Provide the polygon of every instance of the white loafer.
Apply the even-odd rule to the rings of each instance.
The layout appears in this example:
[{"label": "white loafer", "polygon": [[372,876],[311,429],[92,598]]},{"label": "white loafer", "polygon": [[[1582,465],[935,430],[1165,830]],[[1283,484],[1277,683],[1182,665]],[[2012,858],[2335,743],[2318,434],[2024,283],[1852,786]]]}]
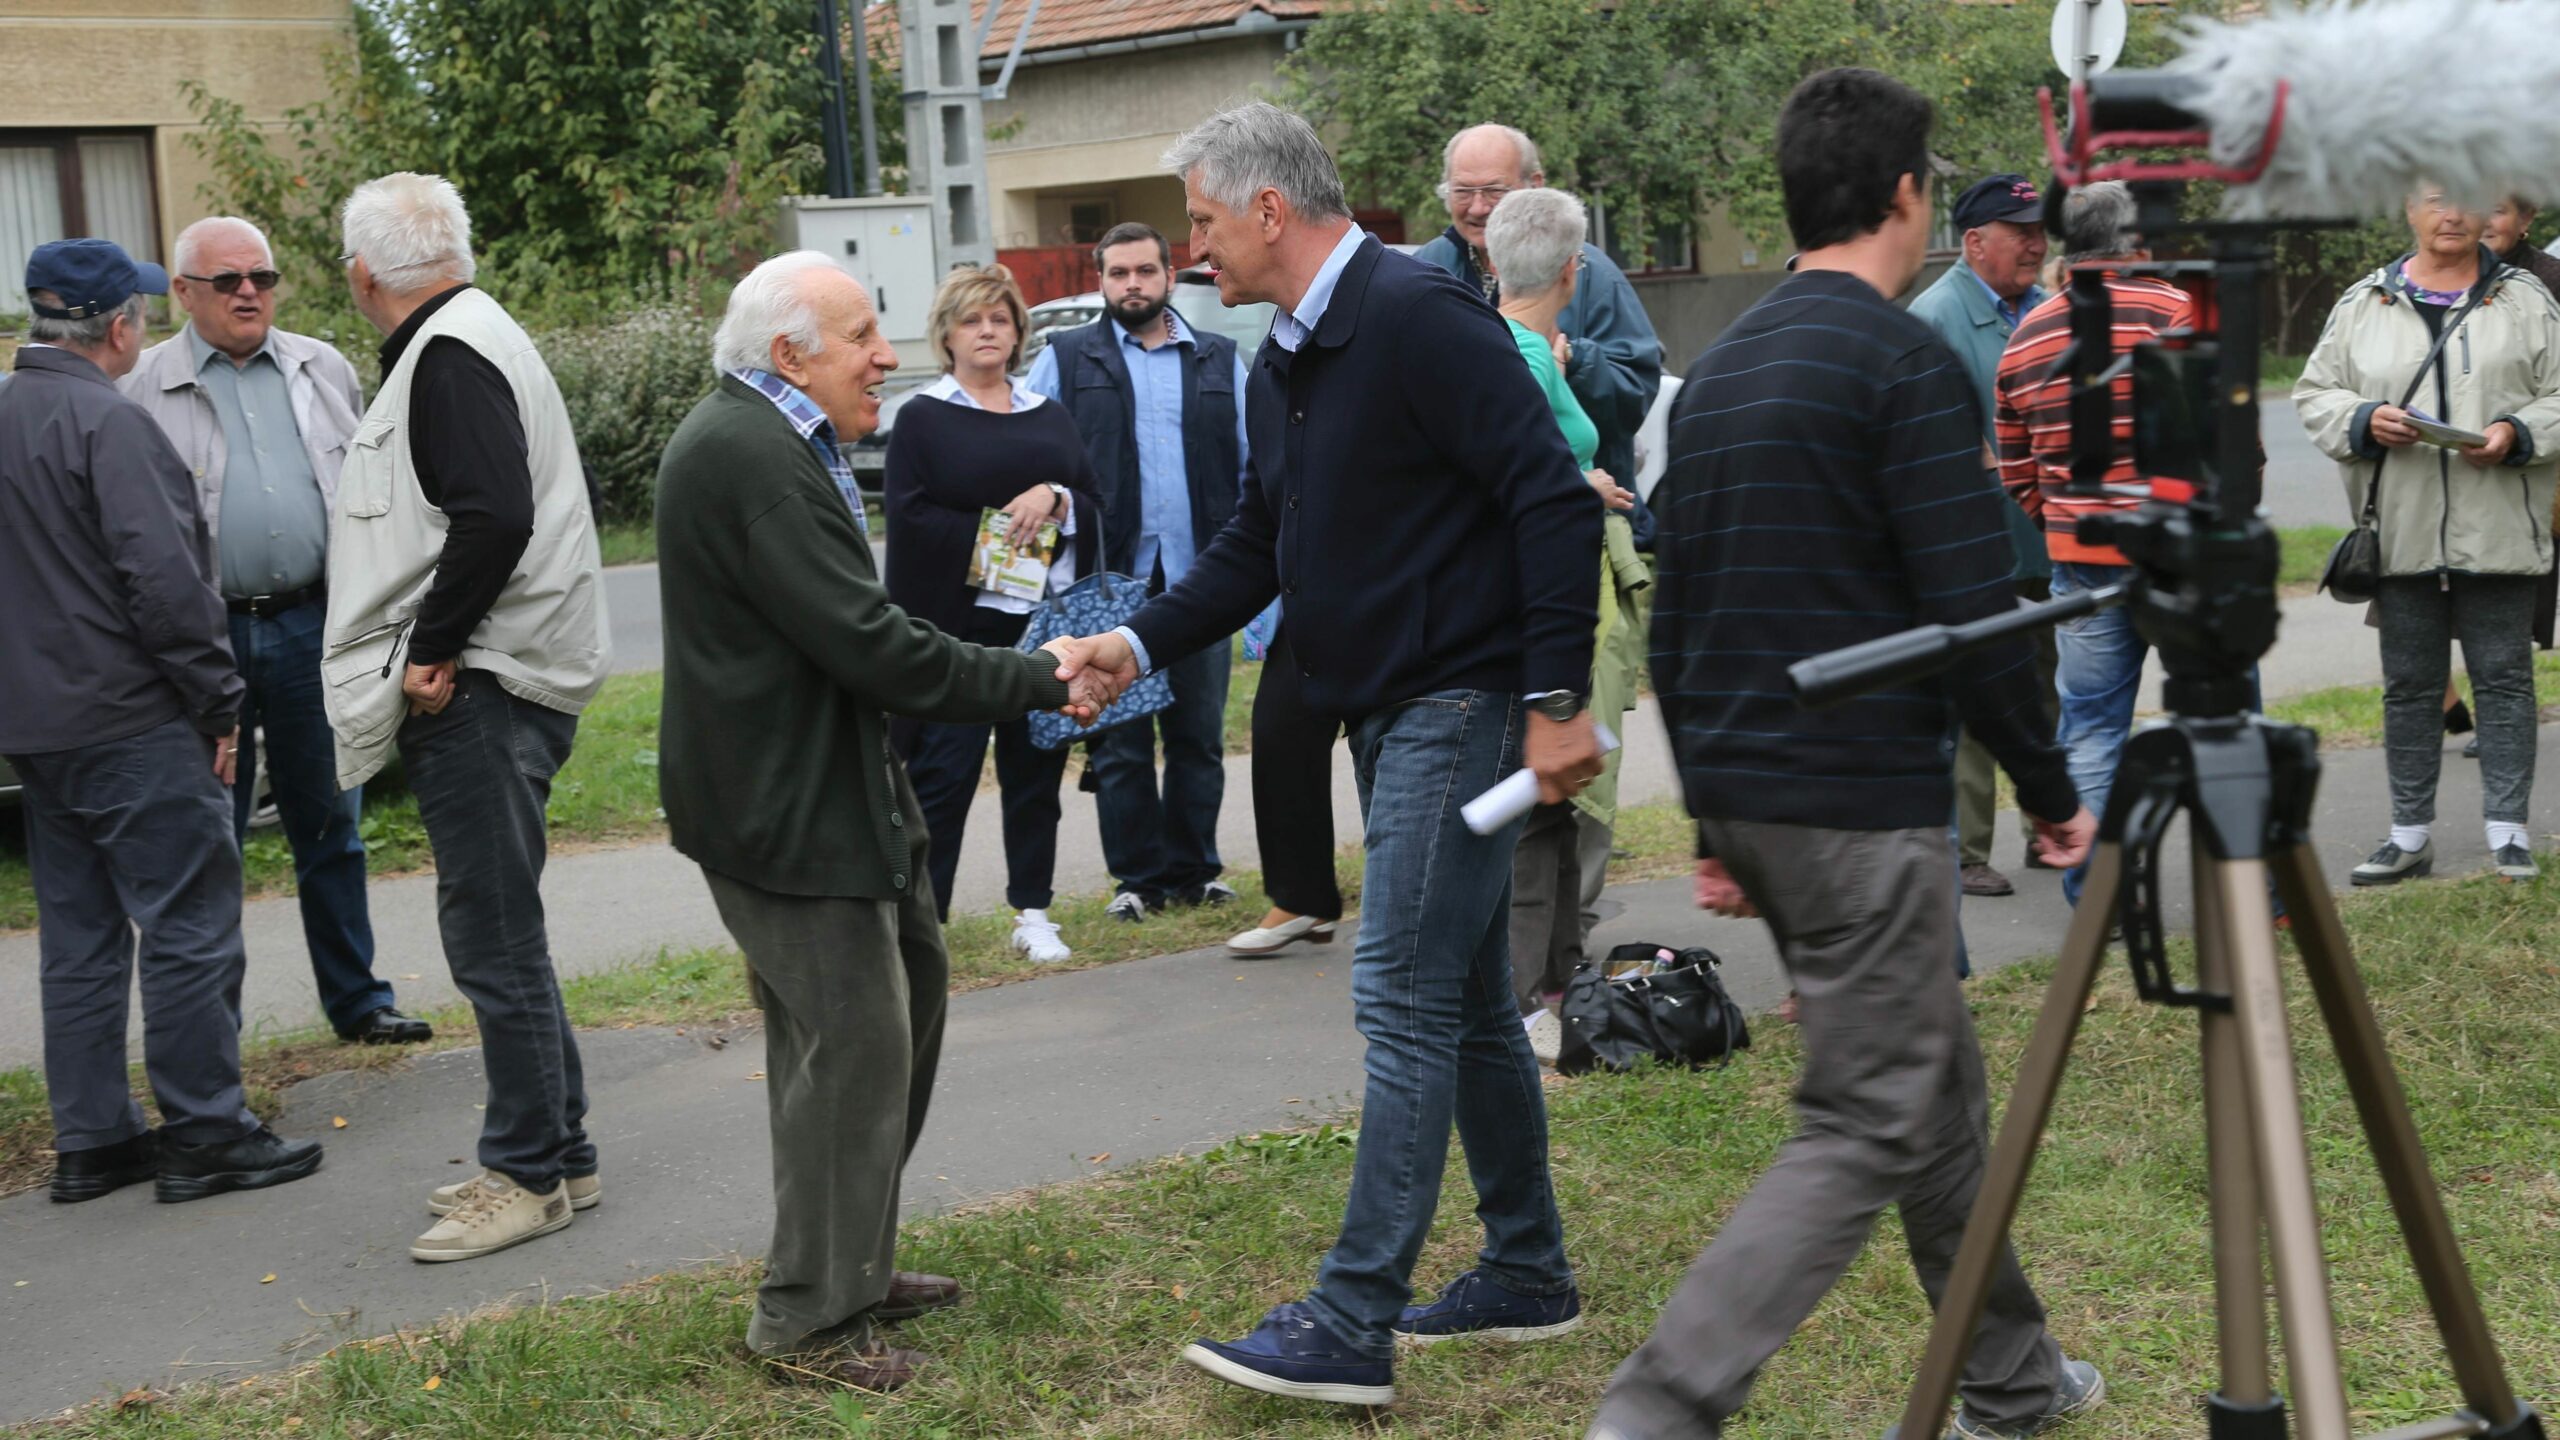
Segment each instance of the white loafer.
[{"label": "white loafer", "polygon": [[1254,957],[1271,955],[1301,940],[1316,944],[1328,944],[1334,939],[1335,923],[1301,916],[1274,927],[1255,928],[1236,935],[1226,943],[1231,954]]}]

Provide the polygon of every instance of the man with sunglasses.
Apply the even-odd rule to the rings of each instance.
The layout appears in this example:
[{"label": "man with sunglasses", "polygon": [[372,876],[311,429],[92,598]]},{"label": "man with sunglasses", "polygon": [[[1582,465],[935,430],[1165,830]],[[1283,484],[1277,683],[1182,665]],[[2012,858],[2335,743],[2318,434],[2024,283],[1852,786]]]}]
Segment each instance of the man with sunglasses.
[{"label": "man with sunglasses", "polygon": [[229,613],[230,640],[247,687],[233,819],[244,840],[253,806],[253,778],[262,759],[293,856],[304,931],[321,1007],[339,1036],[358,1043],[411,1043],[431,1039],[430,1026],[397,1010],[391,984],[375,975],[358,790],[340,791],[321,670],[329,516],[347,447],[364,407],[353,366],[332,345],[275,327],[277,272],[265,235],[245,219],[213,216],[188,226],[177,239],[170,294],[188,318],[180,333],[146,350],[120,387],[156,418],[190,471],[214,550],[215,574]]}]

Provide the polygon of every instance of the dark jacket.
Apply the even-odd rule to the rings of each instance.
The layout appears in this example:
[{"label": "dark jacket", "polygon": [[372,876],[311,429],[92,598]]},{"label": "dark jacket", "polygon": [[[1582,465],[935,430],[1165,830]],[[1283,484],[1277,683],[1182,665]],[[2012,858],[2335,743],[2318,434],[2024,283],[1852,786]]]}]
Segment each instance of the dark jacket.
[{"label": "dark jacket", "polygon": [[[1059,398],[1081,437],[1099,483],[1106,512],[1105,554],[1112,570],[1133,576],[1143,519],[1142,483],[1136,439],[1135,395],[1116,321],[1106,314],[1093,324],[1066,331],[1053,341]],[[1241,460],[1238,450],[1234,341],[1185,323],[1182,328],[1187,353],[1182,398],[1184,448],[1195,550],[1203,549],[1235,513]]]},{"label": "dark jacket", "polygon": [[997,721],[1064,704],[1068,694],[1046,658],[965,644],[904,613],[886,598],[867,540],[813,449],[763,395],[726,376],[682,423],[661,459],[656,515],[665,652],[660,774],[662,800],[675,847],[710,870],[776,893],[883,900],[901,898],[917,883],[913,848],[926,838],[901,764],[889,753],[887,711],[951,720]]},{"label": "dark jacket", "polygon": [[43,753],[128,738],[183,716],[200,733],[218,737],[235,729],[244,689],[228,641],[228,615],[211,578],[210,543],[188,469],[148,411],[119,393],[100,367],[66,348],[33,346],[18,351],[14,381],[0,390],[0,753]]},{"label": "dark jacket", "polygon": [[[1567,384],[1600,433],[1595,464],[1632,491],[1637,471],[1634,439],[1660,392],[1663,364],[1662,346],[1633,287],[1619,267],[1595,244],[1582,246],[1584,265],[1572,299],[1558,316],[1557,328],[1572,340],[1572,355],[1565,373]],[[1416,257],[1450,272],[1481,295],[1485,279],[1472,251],[1453,226],[1415,252]],[[1638,513],[1639,544],[1651,544],[1650,515]]]},{"label": "dark jacket", "polygon": [[964,634],[980,591],[968,582],[968,569],[985,510],[1004,506],[1033,486],[1054,483],[1069,489],[1076,525],[1072,553],[1078,578],[1098,572],[1102,558],[1100,518],[1105,504],[1074,424],[1061,406],[1046,402],[1027,411],[996,414],[922,395],[901,406],[883,474],[884,527],[896,542],[885,547],[885,584],[890,600],[911,615],[949,634]]},{"label": "dark jacket", "polygon": [[2526,240],[2500,258],[2510,265],[2526,270],[2540,280],[2556,297],[2560,297],[2560,256],[2556,256]]},{"label": "dark jacket", "polygon": [[1248,378],[1247,420],[1252,475],[1235,516],[1177,586],[1142,609],[1131,624],[1159,668],[1234,632],[1281,594],[1307,703],[1320,714],[1354,717],[1442,690],[1587,691],[1594,653],[1603,515],[1503,321],[1448,274],[1368,239],[1354,250],[1315,332],[1297,355],[1266,341]]}]

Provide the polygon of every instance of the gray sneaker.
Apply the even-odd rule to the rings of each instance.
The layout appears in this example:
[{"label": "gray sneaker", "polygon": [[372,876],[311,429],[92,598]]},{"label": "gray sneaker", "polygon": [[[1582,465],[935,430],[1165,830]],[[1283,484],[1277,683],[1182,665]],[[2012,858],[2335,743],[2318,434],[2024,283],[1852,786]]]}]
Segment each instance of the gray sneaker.
[{"label": "gray sneaker", "polygon": [[2405,851],[2396,844],[2387,841],[2364,862],[2353,869],[2350,876],[2351,883],[2358,887],[2392,885],[2408,879],[2423,878],[2431,874],[2433,862],[2432,839],[2415,851]]},{"label": "gray sneaker", "polygon": [[2498,849],[2494,857],[2496,873],[2501,879],[2510,882],[2531,880],[2538,877],[2538,868],[2530,850],[2522,844],[2509,844]]},{"label": "gray sneaker", "polygon": [[[2086,1413],[2104,1402],[2105,1384],[2102,1376],[2090,1362],[2064,1359],[2054,1398],[2038,1417],[2022,1426],[1999,1426],[1978,1418],[1967,1408],[1960,1409],[1944,1440],[2020,1440],[2043,1433],[2063,1421]],[[1885,1432],[1885,1440],[1898,1440],[1898,1424]]]}]

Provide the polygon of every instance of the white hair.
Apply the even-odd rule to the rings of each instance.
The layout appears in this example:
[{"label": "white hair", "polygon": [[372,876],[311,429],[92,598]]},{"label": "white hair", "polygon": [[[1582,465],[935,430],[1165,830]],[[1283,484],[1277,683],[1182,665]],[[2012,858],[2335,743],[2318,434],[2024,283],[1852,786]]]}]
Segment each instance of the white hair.
[{"label": "white hair", "polygon": [[2128,256],[2140,248],[2140,239],[2133,226],[2138,212],[2130,187],[2123,181],[2099,181],[2070,190],[2065,199],[2062,216],[2066,264]]},{"label": "white hair", "polygon": [[1441,177],[1436,187],[1437,196],[1445,203],[1449,196],[1455,153],[1466,139],[1481,132],[1494,132],[1502,135],[1513,144],[1517,158],[1515,175],[1523,182],[1542,171],[1541,157],[1537,147],[1530,137],[1517,128],[1497,123],[1488,123],[1466,128],[1452,135],[1444,146]]},{"label": "white hair", "polygon": [[802,277],[813,271],[839,269],[827,254],[814,250],[801,250],[774,256],[755,267],[731,292],[714,338],[714,365],[721,371],[771,368],[771,341],[781,337],[807,355],[824,350],[822,325],[816,308],[806,297]]},{"label": "white hair", "polygon": [[470,244],[470,222],[464,203],[453,185],[441,176],[399,171],[364,183],[350,195],[342,212],[346,262],[362,259],[377,282],[393,294],[408,294],[439,282],[468,282],[477,269]]},{"label": "white hair", "polygon": [[[56,345],[82,352],[94,351],[108,344],[113,321],[121,316],[137,333],[145,326],[147,297],[137,291],[113,309],[79,318],[67,319],[33,315],[28,324],[28,338],[30,342]],[[64,308],[60,297],[51,290],[29,291],[32,303]]]},{"label": "white hair", "polygon": [[1570,193],[1546,187],[1514,190],[1497,204],[1485,226],[1485,248],[1506,294],[1539,295],[1560,283],[1579,256],[1588,225],[1584,205]]},{"label": "white hair", "polygon": [[198,260],[202,247],[220,234],[243,235],[255,242],[267,258],[268,265],[274,264],[274,254],[267,236],[253,223],[236,216],[213,216],[200,219],[184,228],[176,238],[172,252],[175,268],[180,272],[194,273],[199,270]]},{"label": "white hair", "polygon": [[1351,218],[1339,173],[1313,127],[1300,115],[1259,100],[1215,114],[1183,135],[1163,156],[1162,163],[1169,172],[1189,179],[1196,174],[1199,193],[1232,210],[1244,210],[1263,189],[1277,190],[1299,219],[1315,222]]}]

